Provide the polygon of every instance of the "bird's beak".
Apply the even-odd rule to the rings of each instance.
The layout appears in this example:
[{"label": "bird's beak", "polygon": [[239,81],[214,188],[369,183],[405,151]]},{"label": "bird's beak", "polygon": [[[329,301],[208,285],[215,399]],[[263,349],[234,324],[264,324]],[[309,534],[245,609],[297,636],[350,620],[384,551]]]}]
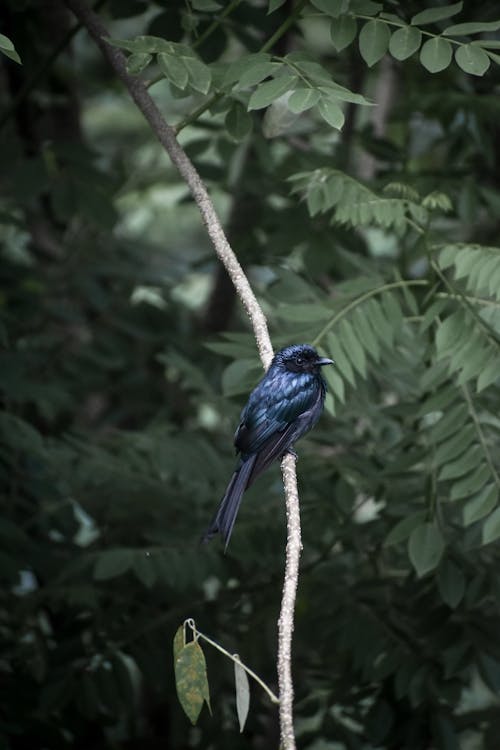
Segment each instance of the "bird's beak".
[{"label": "bird's beak", "polygon": [[334,361],[328,358],[319,358],[316,362],[317,365],[319,366],[323,366],[333,364],[331,365],[335,364]]}]

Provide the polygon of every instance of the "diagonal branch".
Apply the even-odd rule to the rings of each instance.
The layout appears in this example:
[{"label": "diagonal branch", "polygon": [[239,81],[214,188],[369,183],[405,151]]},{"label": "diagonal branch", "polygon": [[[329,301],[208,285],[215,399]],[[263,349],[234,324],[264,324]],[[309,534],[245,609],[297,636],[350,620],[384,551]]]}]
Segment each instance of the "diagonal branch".
[{"label": "diagonal branch", "polygon": [[[252,324],[261,360],[266,370],[274,354],[267,326],[267,321],[237,258],[229,244],[211,199],[197,171],[178,142],[173,128],[166,122],[143,82],[126,71],[126,59],[121,50],[106,43],[108,33],[96,15],[85,4],[83,0],[64,0],[82,25],[86,28],[109,63],[125,86],[173,163],[190,189],[216,253],[226,269]],[[282,747],[286,750],[295,750],[295,741],[293,727],[293,687],[291,669],[291,649],[296,591],[297,587],[301,546],[299,500],[297,486],[295,458],[292,454],[286,454],[282,461],[282,468],[285,491],[287,519],[287,540],[285,574],[279,622],[278,653],[278,672],[280,692],[280,724]]]},{"label": "diagonal branch", "polygon": [[227,270],[250,319],[254,330],[260,357],[266,370],[274,354],[267,327],[266,319],[240,264],[230,246],[207,190],[195,168],[176,138],[174,129],[167,124],[156,104],[139,78],[129,74],[126,69],[126,59],[121,50],[110,45],[106,41],[109,35],[97,16],[81,0],[65,0],[67,5],[90,34],[101,51],[129,92],[132,98],[189,188],[199,209],[208,234],[214,246],[215,251]]}]

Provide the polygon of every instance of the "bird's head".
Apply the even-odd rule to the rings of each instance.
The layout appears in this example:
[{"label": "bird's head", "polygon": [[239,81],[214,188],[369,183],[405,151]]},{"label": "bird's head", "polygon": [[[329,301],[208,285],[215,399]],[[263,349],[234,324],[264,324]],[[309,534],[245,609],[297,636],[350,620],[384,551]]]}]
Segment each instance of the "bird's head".
[{"label": "bird's head", "polygon": [[284,348],[277,352],[273,360],[273,364],[279,367],[295,373],[309,373],[318,374],[321,367],[333,363],[331,359],[321,357],[318,353],[312,346],[304,344],[296,344]]}]

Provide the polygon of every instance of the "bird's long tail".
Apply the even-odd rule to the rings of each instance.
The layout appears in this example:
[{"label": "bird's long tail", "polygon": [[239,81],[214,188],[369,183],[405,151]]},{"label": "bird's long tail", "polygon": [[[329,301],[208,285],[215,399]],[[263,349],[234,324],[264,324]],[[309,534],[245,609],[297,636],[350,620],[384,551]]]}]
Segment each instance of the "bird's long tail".
[{"label": "bird's long tail", "polygon": [[223,496],[213,519],[202,538],[202,542],[208,542],[216,533],[220,532],[224,542],[224,548],[226,551],[241,502],[243,494],[251,482],[256,455],[253,455],[243,462],[235,471]]}]

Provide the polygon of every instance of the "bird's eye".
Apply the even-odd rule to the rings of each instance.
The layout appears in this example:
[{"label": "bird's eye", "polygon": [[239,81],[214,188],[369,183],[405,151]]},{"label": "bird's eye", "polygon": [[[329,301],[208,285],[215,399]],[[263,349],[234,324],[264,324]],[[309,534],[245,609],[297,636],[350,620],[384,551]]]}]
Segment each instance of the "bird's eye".
[{"label": "bird's eye", "polygon": [[303,358],[299,356],[295,358],[295,361],[296,365],[302,365],[304,360],[303,359]]}]

